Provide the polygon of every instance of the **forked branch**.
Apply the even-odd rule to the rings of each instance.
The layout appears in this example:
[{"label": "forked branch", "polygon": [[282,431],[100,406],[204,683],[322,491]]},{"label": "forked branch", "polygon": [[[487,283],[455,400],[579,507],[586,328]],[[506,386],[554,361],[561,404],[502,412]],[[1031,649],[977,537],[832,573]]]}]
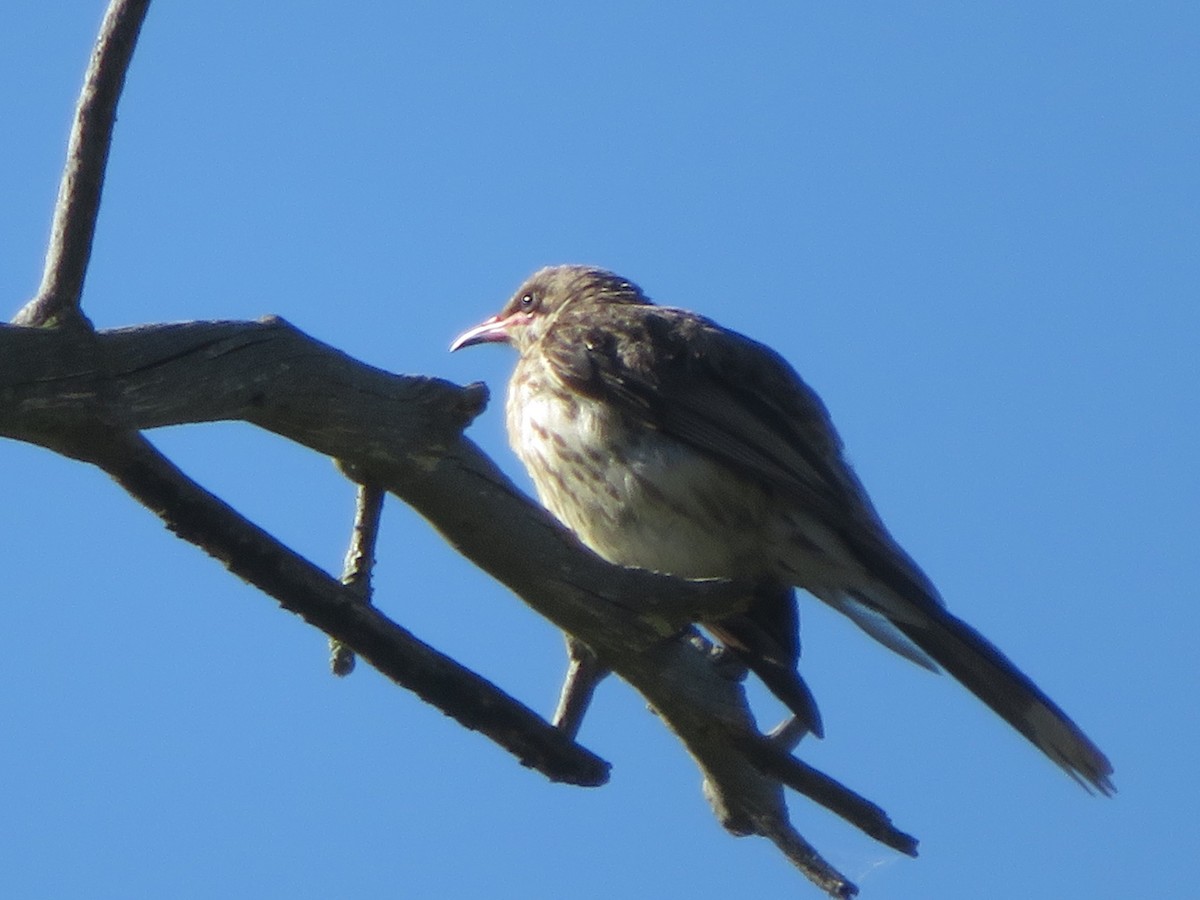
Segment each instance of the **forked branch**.
[{"label": "forked branch", "polygon": [[342,461],[416,508],[466,557],[504,583],[544,616],[594,650],[599,667],[611,669],[637,688],[689,751],[705,776],[705,792],[718,818],[731,833],[767,836],[811,880],[833,896],[848,897],[857,889],[810,847],[789,823],[783,787],[797,789],[890,846],[912,854],[916,845],[875,806],[759,736],[741,686],[717,675],[706,654],[676,637],[701,611],[738,611],[746,605],[746,586],[721,581],[693,582],[607,565],[522,494],[461,432],[487,402],[483,386],[458,387],[436,379],[400,378],[359,363],[276,320],[158,326],[94,333],[79,304],[91,248],[118,100],[149,0],[113,0],[104,19],[78,105],[40,289],[13,321],[20,327],[0,326],[0,433],[99,466],[174,531],[395,680],[554,779],[580,784],[601,784],[608,765],[490,683],[424,644],[363,600],[363,593],[300,557],[181,473],[140,434],[143,429],[195,422],[243,419]]}]

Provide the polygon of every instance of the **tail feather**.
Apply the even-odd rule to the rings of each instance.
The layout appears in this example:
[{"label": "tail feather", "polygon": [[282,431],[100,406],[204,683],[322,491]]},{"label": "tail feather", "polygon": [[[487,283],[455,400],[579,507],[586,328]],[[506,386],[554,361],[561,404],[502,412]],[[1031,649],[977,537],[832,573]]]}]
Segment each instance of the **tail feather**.
[{"label": "tail feather", "polygon": [[741,658],[766,686],[797,718],[807,731],[819,738],[824,738],[823,722],[815,700],[809,688],[794,666],[784,666],[760,657],[752,658],[747,655],[738,653]]},{"label": "tail feather", "polygon": [[823,722],[814,697],[803,678],[799,674],[794,664],[788,665],[766,657],[744,647],[728,628],[728,621],[724,620],[720,625],[709,625],[709,629],[738,659],[742,661],[791,712],[804,727],[818,738],[824,738]]},{"label": "tail feather", "polygon": [[864,569],[872,575],[873,587],[848,589],[844,593],[816,592],[817,596],[843,612],[878,640],[921,664],[933,659],[1077,781],[1106,795],[1113,793],[1112,764],[1080,728],[993,644],[971,627],[947,611],[929,579],[880,527],[876,529],[851,533],[848,547],[860,557]]},{"label": "tail feather", "polygon": [[801,724],[818,737],[824,737],[823,723],[814,696],[797,670],[800,651],[798,612],[793,590],[790,586],[768,584],[760,586],[751,605],[744,614],[727,617],[717,622],[707,623],[706,627],[759,678],[774,695],[789,708]]},{"label": "tail feather", "polygon": [[867,634],[888,648],[920,666],[936,673],[941,671],[935,662],[903,633],[896,626],[884,613],[856,594],[837,591],[812,589],[814,595],[848,617]]},{"label": "tail feather", "polygon": [[974,629],[939,606],[931,604],[922,610],[917,622],[892,620],[899,630],[1077,781],[1107,796],[1115,790],[1110,778],[1113,768],[1108,759],[1077,725],[995,646]]}]

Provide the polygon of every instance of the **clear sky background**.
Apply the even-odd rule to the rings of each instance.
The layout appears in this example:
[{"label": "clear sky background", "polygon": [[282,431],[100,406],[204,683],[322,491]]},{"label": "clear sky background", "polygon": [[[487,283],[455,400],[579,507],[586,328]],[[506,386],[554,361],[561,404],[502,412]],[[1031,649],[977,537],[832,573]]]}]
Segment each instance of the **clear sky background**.
[{"label": "clear sky background", "polygon": [[[823,395],[883,516],[960,614],[1000,645],[1088,731],[1115,762],[1116,798],[1090,798],[954,682],[916,669],[805,599],[803,668],[824,709],[828,738],[802,746],[802,756],[880,803],[921,841],[919,860],[895,855],[798,796],[790,802],[799,828],[871,898],[1115,898],[1193,895],[1200,828],[1197,514],[1200,510],[1200,220],[1200,8],[1193,2],[1098,3],[416,4],[245,3],[157,3],[145,26],[121,108],[84,308],[99,326],[276,314],[374,366],[491,384],[498,399],[469,432],[522,484],[529,484],[506,446],[499,398],[514,358],[502,347],[446,354],[455,334],[494,312],[529,271],[549,262],[599,263],[637,281],[658,301],[693,308],[779,349]],[[327,675],[324,638],[173,536],[98,472],[19,443],[0,443],[4,650],[0,657],[0,894],[6,897],[429,897],[472,898],[818,896],[766,841],[726,836],[705,806],[694,765],[627,686],[603,687],[581,739],[615,765],[611,785],[594,791],[553,785],[364,667],[344,682]],[[73,106],[103,3],[8,0],[0,45],[0,294],[11,315],[36,288]],[[453,552],[413,512],[391,500],[384,519],[377,601],[398,621],[540,710],[551,710],[564,662],[557,632]],[[150,437],[195,477],[320,565],[338,571],[354,495],[329,461],[248,426],[227,423],[156,432]],[[778,711],[757,692],[765,720]]]}]

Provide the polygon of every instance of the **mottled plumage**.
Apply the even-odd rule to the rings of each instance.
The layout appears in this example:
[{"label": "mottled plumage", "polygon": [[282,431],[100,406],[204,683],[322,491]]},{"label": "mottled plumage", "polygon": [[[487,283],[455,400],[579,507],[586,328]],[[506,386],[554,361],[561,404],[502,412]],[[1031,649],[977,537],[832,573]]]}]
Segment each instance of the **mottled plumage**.
[{"label": "mottled plumage", "polygon": [[637,286],[607,271],[575,266],[543,268],[520,287],[500,314],[460,336],[453,348],[489,341],[510,342],[520,355],[509,389],[506,418],[511,444],[530,472],[543,503],[596,552],[612,562],[688,577],[743,577],[761,585],[747,614],[704,623],[819,735],[821,726],[814,702],[795,668],[800,654],[793,586],[803,588],[844,613],[879,641],[926,667],[941,665],[1072,775],[1104,792],[1111,791],[1109,762],[1068,717],[983,636],[946,611],[933,585],[888,533],[842,453],[841,442],[820,399],[775,351],[688,311],[652,305]]}]

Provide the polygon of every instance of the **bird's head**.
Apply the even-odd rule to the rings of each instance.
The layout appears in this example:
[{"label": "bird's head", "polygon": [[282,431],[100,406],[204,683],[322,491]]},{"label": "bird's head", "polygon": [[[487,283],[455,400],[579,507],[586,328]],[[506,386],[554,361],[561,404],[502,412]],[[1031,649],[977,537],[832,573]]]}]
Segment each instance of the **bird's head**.
[{"label": "bird's head", "polygon": [[500,312],[461,334],[451,344],[450,351],[481,343],[506,342],[522,353],[534,346],[567,309],[578,310],[601,304],[647,304],[651,303],[637,285],[609,271],[585,266],[563,265],[544,268],[535,273],[518,288]]}]

